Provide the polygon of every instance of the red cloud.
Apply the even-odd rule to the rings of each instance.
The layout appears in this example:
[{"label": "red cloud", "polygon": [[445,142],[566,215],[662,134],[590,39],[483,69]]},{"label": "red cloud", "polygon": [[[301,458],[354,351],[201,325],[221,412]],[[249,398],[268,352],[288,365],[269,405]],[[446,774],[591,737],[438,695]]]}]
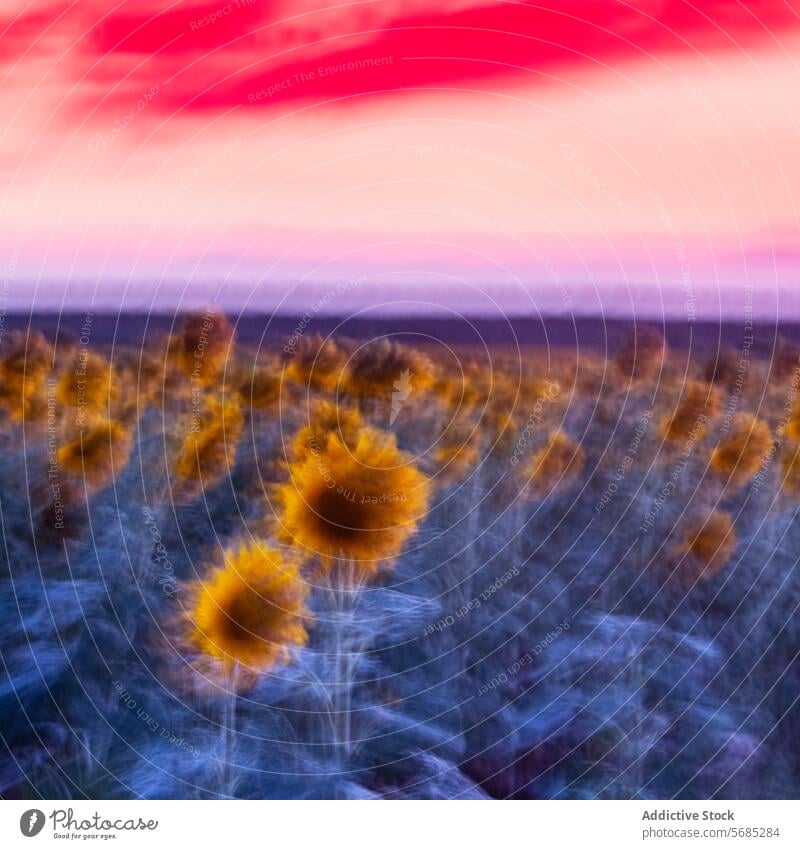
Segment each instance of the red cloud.
[{"label": "red cloud", "polygon": [[[442,86],[495,86],[519,80],[541,82],[574,68],[614,66],[631,59],[668,53],[742,49],[797,26],[799,18],[790,3],[664,0],[637,3],[609,2],[499,2],[470,5],[469,0],[459,2],[365,3],[308,10],[296,4],[241,0],[214,0],[202,3],[128,2],[110,12],[108,4],[85,1],[71,4],[47,4],[49,20],[61,15],[52,35],[59,34],[58,51],[64,50],[64,34],[70,33],[74,45],[59,62],[65,74],[92,84],[78,87],[79,95],[99,90],[102,101],[67,104],[70,109],[118,110],[132,95],[156,83],[160,91],[153,111],[295,108],[303,103],[350,102],[361,96],[422,90]],[[40,36],[40,49],[49,42],[43,33],[47,26],[40,9],[7,22],[5,53],[17,57]]]}]

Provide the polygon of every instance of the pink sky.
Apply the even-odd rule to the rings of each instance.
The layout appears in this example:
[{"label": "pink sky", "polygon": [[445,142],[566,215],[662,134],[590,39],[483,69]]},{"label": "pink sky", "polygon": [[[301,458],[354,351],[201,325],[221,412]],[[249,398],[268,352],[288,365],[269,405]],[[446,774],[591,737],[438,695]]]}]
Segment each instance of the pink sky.
[{"label": "pink sky", "polygon": [[798,277],[798,140],[800,30],[796,4],[781,2],[631,2],[490,3],[465,0],[348,3],[142,0],[118,3],[5,0],[0,13],[0,94],[4,115],[0,153],[0,297],[7,308],[83,304],[172,307],[216,296],[231,307],[298,309],[333,281],[357,281],[327,309],[350,309],[405,297],[483,311],[494,297],[504,308],[627,312],[636,305],[675,312],[741,312],[745,285],[753,285],[758,309],[800,313],[791,295]]}]

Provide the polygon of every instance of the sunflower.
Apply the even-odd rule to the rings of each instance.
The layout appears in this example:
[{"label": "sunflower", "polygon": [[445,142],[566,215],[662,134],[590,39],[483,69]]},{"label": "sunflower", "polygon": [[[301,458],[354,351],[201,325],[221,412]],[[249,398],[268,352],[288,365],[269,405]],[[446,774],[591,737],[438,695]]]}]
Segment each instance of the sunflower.
[{"label": "sunflower", "polygon": [[60,378],[56,385],[55,394],[56,400],[65,407],[74,411],[76,421],[82,423],[97,418],[107,418],[109,403],[114,403],[119,395],[120,385],[119,380],[108,361],[102,356],[79,349],[71,366]]},{"label": "sunflower", "polygon": [[563,377],[560,382],[567,386],[571,386],[576,393],[599,399],[605,399],[612,390],[612,384],[615,374],[604,357],[581,351],[579,357],[573,362],[565,364]]},{"label": "sunflower", "polygon": [[346,373],[347,351],[332,339],[316,335],[301,337],[292,345],[287,345],[284,350],[287,358],[285,376],[306,390],[327,391],[334,390]]},{"label": "sunflower", "polygon": [[690,381],[683,388],[681,396],[673,410],[663,418],[660,427],[663,437],[668,440],[686,440],[698,436],[706,430],[708,420],[718,414],[719,408],[716,393],[704,383],[697,381]]},{"label": "sunflower", "polygon": [[6,350],[0,362],[0,402],[7,408],[11,418],[17,420],[39,417],[46,407],[47,402],[45,381],[52,366],[53,348],[40,332],[13,331],[8,336],[5,346]]},{"label": "sunflower", "polygon": [[150,403],[157,402],[163,385],[164,363],[155,354],[141,350],[121,350],[115,353],[115,374],[114,387],[121,388],[125,391],[116,391],[112,388],[114,402],[111,407],[113,418],[128,422],[135,420]]},{"label": "sunflower", "polygon": [[767,423],[750,414],[743,413],[736,416],[729,432],[720,441],[711,456],[711,464],[714,469],[727,476],[728,482],[734,485],[741,485],[747,482],[758,470],[773,445],[773,436]]},{"label": "sunflower", "polygon": [[209,386],[215,383],[221,374],[233,348],[234,328],[225,315],[214,308],[210,308],[204,312],[193,314],[187,317],[177,338],[170,346],[171,351],[175,354],[179,368],[194,381],[204,386]]},{"label": "sunflower", "polygon": [[558,400],[562,393],[562,389],[561,382],[555,378],[537,376],[535,377],[527,377],[523,379],[521,388],[526,407],[532,404],[548,402],[552,404]]},{"label": "sunflower", "polygon": [[676,552],[680,560],[680,578],[691,582],[712,577],[717,573],[729,562],[736,550],[737,540],[734,530],[732,517],[725,511],[712,510],[710,514],[704,518],[691,520],[686,526]]},{"label": "sunflower", "polygon": [[120,422],[113,420],[106,420],[95,424],[81,431],[77,437],[61,446],[57,453],[58,464],[65,471],[76,476],[81,476],[94,487],[104,487],[110,480],[115,470],[121,470],[127,463],[131,450],[132,439],[128,429]]},{"label": "sunflower", "polygon": [[357,350],[350,359],[346,387],[354,396],[363,400],[371,399],[391,401],[393,394],[399,391],[404,392],[403,388],[398,389],[397,383],[404,384],[409,392],[419,393],[426,391],[436,383],[435,369],[431,360],[425,355],[407,346],[401,345],[384,337],[366,344]]},{"label": "sunflower", "polygon": [[294,461],[303,460],[313,453],[318,453],[327,445],[329,434],[336,434],[343,443],[350,448],[354,447],[358,440],[358,436],[364,425],[361,415],[355,407],[343,407],[324,400],[317,403],[312,410],[309,422],[297,432],[291,447],[291,456]]},{"label": "sunflower", "polygon": [[[454,447],[459,434],[475,431],[476,439],[483,439],[493,449],[501,449],[508,446],[515,438],[516,424],[523,414],[523,392],[518,375],[513,379],[505,372],[498,369],[474,364],[466,364],[462,381],[450,382],[439,379],[433,384],[431,392],[426,398],[426,409],[431,410],[436,405],[449,419],[443,427],[442,440]],[[449,451],[445,449],[441,455],[443,459]]]},{"label": "sunflower", "polygon": [[255,366],[245,374],[240,375],[236,387],[241,399],[246,406],[254,410],[270,408],[278,402],[281,395],[282,383],[280,369],[277,364]]},{"label": "sunflower", "polygon": [[26,332],[22,331],[13,331],[7,335],[6,348],[1,361],[3,372],[7,379],[15,375],[21,376],[25,375],[36,378],[42,378],[52,366],[53,348],[41,332],[37,331]]},{"label": "sunflower", "polygon": [[356,560],[366,572],[375,572],[381,560],[396,557],[427,511],[430,489],[429,479],[419,471],[407,455],[398,450],[394,436],[371,428],[364,428],[351,450],[336,434],[329,434],[323,450],[313,452],[290,467],[290,480],[276,488],[277,499],[282,508],[280,518],[282,540],[318,555],[327,566],[337,559]]},{"label": "sunflower", "polygon": [[179,450],[174,466],[173,497],[179,501],[189,500],[218,483],[235,464],[236,452],[243,431],[244,419],[239,405],[232,401],[220,402],[209,397],[205,402],[206,408],[200,416],[195,419]]},{"label": "sunflower", "polygon": [[584,463],[584,453],[582,448],[559,429],[550,434],[546,444],[533,457],[526,470],[529,477],[529,491],[536,495],[552,492],[570,483],[582,470]]},{"label": "sunflower", "polygon": [[495,371],[489,375],[489,384],[484,387],[485,391],[483,407],[480,422],[492,444],[503,444],[513,440],[516,420],[527,414],[524,408],[519,381],[516,381],[505,372]]},{"label": "sunflower", "polygon": [[486,402],[482,387],[483,377],[483,372],[477,364],[468,363],[464,366],[464,370],[457,378],[447,375],[438,376],[430,386],[431,394],[443,408],[458,416],[468,416],[481,409]]},{"label": "sunflower", "polygon": [[790,417],[786,423],[784,430],[784,434],[786,437],[794,442],[800,442],[800,406],[795,406]]},{"label": "sunflower", "polygon": [[225,552],[223,565],[204,580],[195,582],[192,587],[192,603],[187,617],[189,642],[206,656],[220,662],[227,669],[240,665],[248,672],[264,672],[290,659],[292,650],[307,643],[308,637],[305,623],[311,617],[305,607],[309,587],[299,576],[297,563],[284,560],[277,551],[257,543],[249,543]]},{"label": "sunflower", "polygon": [[616,361],[617,367],[624,376],[635,380],[652,378],[663,365],[667,352],[667,345],[663,335],[658,329],[647,325],[639,327],[630,335],[617,354]]},{"label": "sunflower", "polygon": [[800,446],[794,445],[790,445],[782,460],[782,467],[781,484],[784,494],[794,496],[800,495]]}]

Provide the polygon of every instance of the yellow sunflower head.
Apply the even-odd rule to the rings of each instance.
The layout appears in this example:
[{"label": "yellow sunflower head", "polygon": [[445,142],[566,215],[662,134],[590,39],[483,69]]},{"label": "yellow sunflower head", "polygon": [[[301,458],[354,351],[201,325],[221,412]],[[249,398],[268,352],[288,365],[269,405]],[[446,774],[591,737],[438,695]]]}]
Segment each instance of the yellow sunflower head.
[{"label": "yellow sunflower head", "polygon": [[800,442],[800,406],[795,406],[795,407],[785,427],[784,432],[785,436],[794,442]]},{"label": "yellow sunflower head", "polygon": [[39,417],[47,403],[45,382],[52,366],[53,348],[40,332],[11,331],[5,341],[2,358],[0,362],[0,402],[6,407],[11,418],[17,420]]},{"label": "yellow sunflower head", "polygon": [[283,348],[286,359],[286,377],[304,390],[327,391],[335,389],[345,374],[347,361],[347,351],[333,339],[314,334],[309,336],[302,336],[294,340],[290,339],[288,344]]},{"label": "yellow sunflower head", "polygon": [[569,484],[578,476],[584,465],[584,453],[582,448],[559,429],[550,434],[546,443],[532,458],[526,470],[529,481],[529,492],[537,496],[550,493]]},{"label": "yellow sunflower head", "polygon": [[426,355],[407,346],[396,343],[386,338],[382,338],[363,345],[352,356],[349,363],[349,375],[346,385],[351,394],[363,400],[371,399],[389,403],[396,392],[414,393],[416,397],[433,386],[436,379],[435,368],[432,362]]},{"label": "yellow sunflower head", "polygon": [[508,445],[515,438],[515,423],[527,413],[524,408],[522,390],[519,379],[514,379],[506,372],[495,370],[488,373],[488,380],[484,387],[484,395],[481,413],[480,423],[490,442],[499,446]]},{"label": "yellow sunflower head", "polygon": [[714,469],[725,476],[729,485],[741,485],[749,481],[758,470],[773,445],[773,438],[769,425],[764,421],[750,414],[743,413],[735,417],[728,432],[723,436],[711,455],[711,464]]},{"label": "yellow sunflower head", "polygon": [[275,489],[280,508],[281,539],[317,556],[328,566],[337,560],[354,560],[367,572],[375,572],[382,561],[397,556],[428,510],[430,480],[419,471],[411,458],[398,450],[393,436],[371,428],[364,428],[351,450],[335,434],[329,434],[323,450],[314,452],[290,466],[290,480]]},{"label": "yellow sunflower head", "polygon": [[170,346],[176,355],[177,363],[182,372],[200,385],[208,386],[216,383],[233,349],[234,328],[226,316],[214,307],[201,312],[195,313],[187,317],[175,342]]},{"label": "yellow sunflower head", "polygon": [[262,673],[290,659],[292,650],[307,643],[308,637],[306,628],[310,615],[305,606],[309,588],[300,576],[297,563],[282,558],[279,552],[258,543],[249,543],[225,552],[223,565],[203,580],[195,582],[191,589],[192,602],[187,615],[188,641],[205,656],[216,661],[225,669],[241,666],[245,672]]},{"label": "yellow sunflower head", "polygon": [[463,367],[463,371],[454,375],[445,372],[435,379],[431,386],[430,394],[437,402],[444,409],[454,416],[465,417],[481,411],[486,402],[486,398],[483,387],[485,370],[475,363],[468,362]]},{"label": "yellow sunflower head", "polygon": [[237,389],[240,397],[246,409],[260,410],[270,408],[277,404],[280,399],[282,386],[281,371],[278,362],[256,365],[238,375]]},{"label": "yellow sunflower head", "polygon": [[524,400],[523,408],[537,402],[553,404],[562,397],[563,388],[559,379],[555,376],[551,377],[538,375],[534,376],[527,376],[523,379],[521,387],[521,394]]},{"label": "yellow sunflower head", "polygon": [[179,501],[190,500],[222,480],[234,465],[238,445],[243,431],[244,419],[239,404],[231,400],[222,402],[211,396],[205,400],[205,408],[199,416],[192,416],[190,427],[179,450],[175,461],[172,485],[173,498]]},{"label": "yellow sunflower head", "polygon": [[51,367],[53,356],[53,347],[40,331],[11,331],[4,344],[1,362],[4,376],[9,380],[14,376],[22,377],[24,375],[35,378],[43,378]]},{"label": "yellow sunflower head", "polygon": [[77,437],[61,446],[57,453],[58,464],[64,471],[83,479],[94,487],[103,487],[110,481],[115,471],[119,472],[126,466],[131,452],[132,438],[128,429],[120,422],[113,420],[106,420],[93,424],[80,432]]},{"label": "yellow sunflower head", "polygon": [[61,376],[56,386],[55,398],[60,404],[74,411],[74,416],[78,422],[108,417],[109,404],[115,402],[119,394],[120,382],[109,362],[102,356],[79,349],[69,367]]},{"label": "yellow sunflower head", "polygon": [[357,442],[359,434],[364,426],[360,412],[354,407],[345,407],[324,400],[317,403],[312,409],[309,422],[298,431],[292,443],[291,450],[292,459],[296,461],[305,459],[312,454],[321,452],[327,445],[329,434],[335,434],[347,446],[352,448]]},{"label": "yellow sunflower head", "polygon": [[666,440],[685,440],[699,436],[707,430],[708,419],[715,417],[719,411],[718,399],[714,390],[706,384],[699,381],[690,381],[682,387],[681,395],[673,409],[661,421],[661,433]]},{"label": "yellow sunflower head", "polygon": [[143,350],[121,350],[115,354],[115,384],[119,389],[113,392],[112,417],[125,421],[132,421],[140,416],[145,407],[152,403],[158,403],[163,391],[165,364],[156,354]]},{"label": "yellow sunflower head", "polygon": [[687,523],[676,551],[680,561],[679,576],[682,581],[693,582],[699,579],[707,579],[714,576],[729,562],[736,550],[737,540],[731,515],[724,511],[712,510],[709,515],[691,520]]},{"label": "yellow sunflower head", "polygon": [[781,462],[781,488],[784,495],[796,497],[800,494],[800,446],[792,444],[787,447]]}]

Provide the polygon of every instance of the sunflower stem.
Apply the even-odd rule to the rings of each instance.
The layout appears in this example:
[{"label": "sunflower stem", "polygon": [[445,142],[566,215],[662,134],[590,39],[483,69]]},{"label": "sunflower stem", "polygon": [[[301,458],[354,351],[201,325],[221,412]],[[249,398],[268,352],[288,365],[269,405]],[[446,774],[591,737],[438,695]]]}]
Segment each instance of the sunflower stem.
[{"label": "sunflower stem", "polygon": [[335,758],[343,765],[348,762],[353,752],[352,729],[352,698],[355,675],[361,660],[362,649],[354,633],[354,616],[358,603],[362,582],[357,564],[351,559],[332,572],[331,600],[334,613],[334,660],[332,698]]},{"label": "sunflower stem", "polygon": [[222,721],[223,757],[222,790],[224,796],[235,797],[235,781],[231,762],[236,743],[237,707],[237,696],[239,680],[239,663],[235,662],[232,670],[229,683],[230,687],[229,696],[223,703]]}]

